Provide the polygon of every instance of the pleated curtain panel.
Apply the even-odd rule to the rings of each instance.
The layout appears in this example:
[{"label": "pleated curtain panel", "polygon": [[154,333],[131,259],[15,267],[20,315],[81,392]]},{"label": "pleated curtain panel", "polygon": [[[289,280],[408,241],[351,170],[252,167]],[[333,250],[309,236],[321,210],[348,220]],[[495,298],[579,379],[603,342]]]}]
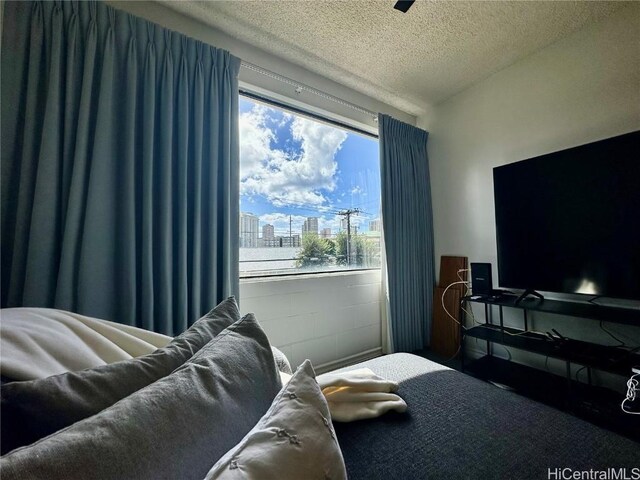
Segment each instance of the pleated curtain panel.
[{"label": "pleated curtain panel", "polygon": [[387,274],[388,318],[392,352],[411,352],[428,346],[430,337],[433,306],[433,292],[435,280],[433,226],[430,181],[427,151],[427,132],[386,115],[379,115],[379,139],[382,188],[381,197]]},{"label": "pleated curtain panel", "polygon": [[60,308],[175,335],[227,296],[238,292],[238,84],[239,58],[97,2],[5,2],[2,48],[2,220],[2,307],[35,306]]}]

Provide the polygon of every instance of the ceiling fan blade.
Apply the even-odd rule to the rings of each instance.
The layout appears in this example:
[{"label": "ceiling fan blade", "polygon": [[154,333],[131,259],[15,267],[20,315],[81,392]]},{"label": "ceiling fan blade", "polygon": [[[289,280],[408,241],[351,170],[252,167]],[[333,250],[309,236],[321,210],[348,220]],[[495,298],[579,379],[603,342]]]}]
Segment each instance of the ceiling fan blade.
[{"label": "ceiling fan blade", "polygon": [[401,11],[404,13],[406,13],[416,0],[398,0],[394,6],[394,9]]}]

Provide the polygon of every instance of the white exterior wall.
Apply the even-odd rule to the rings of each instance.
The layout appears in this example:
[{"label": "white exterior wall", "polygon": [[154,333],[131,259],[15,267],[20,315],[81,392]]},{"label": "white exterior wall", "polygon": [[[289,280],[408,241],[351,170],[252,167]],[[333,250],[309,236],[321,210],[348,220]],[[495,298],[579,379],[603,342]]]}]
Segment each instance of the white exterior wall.
[{"label": "white exterior wall", "polygon": [[364,271],[243,279],[240,284],[240,309],[242,314],[254,313],[267,334],[271,343],[286,354],[294,368],[307,358],[311,360],[316,370],[320,371],[379,355],[381,350],[381,275],[379,270]]}]

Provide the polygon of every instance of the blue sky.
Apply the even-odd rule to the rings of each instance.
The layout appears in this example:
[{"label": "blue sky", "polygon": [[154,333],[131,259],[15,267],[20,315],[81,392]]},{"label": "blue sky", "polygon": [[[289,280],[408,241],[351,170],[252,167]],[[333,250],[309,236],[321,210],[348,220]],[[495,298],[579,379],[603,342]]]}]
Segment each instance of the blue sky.
[{"label": "blue sky", "polygon": [[302,224],[307,217],[319,217],[319,229],[331,228],[333,235],[339,231],[340,217],[335,214],[338,210],[358,207],[365,212],[352,220],[362,233],[368,230],[369,220],[379,218],[380,202],[379,153],[377,139],[348,131],[301,116],[293,114],[240,97],[240,168],[241,184],[240,208],[242,212],[250,212],[260,217],[260,227],[267,223],[274,225],[277,234],[288,234],[290,214],[293,233],[300,233]]}]

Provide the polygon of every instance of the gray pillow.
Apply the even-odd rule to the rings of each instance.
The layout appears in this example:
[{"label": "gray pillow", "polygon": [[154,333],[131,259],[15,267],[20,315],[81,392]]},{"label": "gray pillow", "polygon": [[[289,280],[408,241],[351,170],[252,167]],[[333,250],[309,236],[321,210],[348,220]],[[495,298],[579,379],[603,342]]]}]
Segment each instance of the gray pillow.
[{"label": "gray pillow", "polygon": [[78,421],[92,416],[142,388],[169,374],[185,362],[228,326],[240,319],[240,315],[235,297],[229,297],[167,345],[148,355],[80,371],[66,373],[32,381],[9,383],[0,388],[1,425],[0,454],[4,454],[18,447],[30,444]]},{"label": "gray pillow", "polygon": [[277,348],[272,346],[272,349],[277,367],[279,371],[290,375],[293,373],[288,359],[284,353]]},{"label": "gray pillow", "polygon": [[203,479],[213,462],[243,438],[266,412],[282,385],[267,337],[253,316],[249,314],[223,331],[186,363],[171,374],[136,392],[105,410],[29,446],[17,449],[0,459],[0,468],[3,480],[28,478],[65,479],[81,477],[85,479]]},{"label": "gray pillow", "polygon": [[207,475],[206,480],[223,479],[297,480],[301,479],[338,480],[347,478],[344,460],[331,421],[328,405],[315,379],[315,374],[310,362],[306,360],[297,370],[291,379],[274,400],[269,410],[239,444],[225,454],[212,468]]}]

